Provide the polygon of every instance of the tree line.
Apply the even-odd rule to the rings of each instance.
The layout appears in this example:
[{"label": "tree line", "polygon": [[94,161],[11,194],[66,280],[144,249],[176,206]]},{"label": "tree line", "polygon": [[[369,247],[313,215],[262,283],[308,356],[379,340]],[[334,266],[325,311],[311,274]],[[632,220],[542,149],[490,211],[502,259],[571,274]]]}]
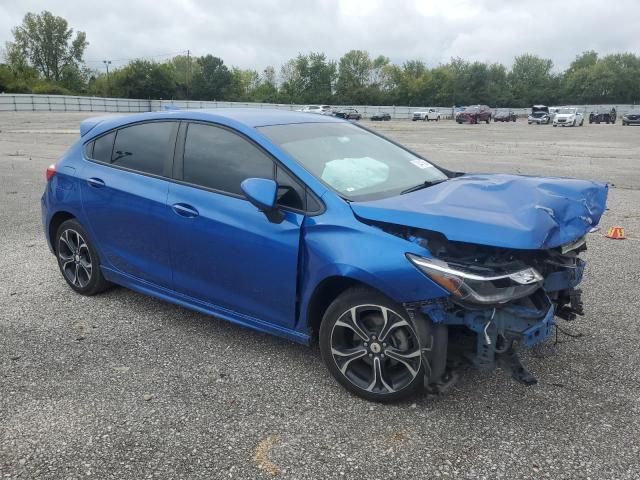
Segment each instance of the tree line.
[{"label": "tree line", "polygon": [[319,52],[301,53],[277,68],[271,65],[260,71],[229,66],[220,58],[211,54],[201,56],[177,55],[165,61],[133,60],[108,72],[88,67],[82,59],[88,43],[84,32],[74,32],[65,19],[46,11],[40,14],[28,13],[21,24],[12,30],[14,39],[6,43],[4,63],[0,65],[0,92],[68,94],[133,98],[212,100],[305,104],[329,104],[438,106],[484,104],[494,107],[525,107],[535,104],[640,104],[640,57],[630,52],[600,56],[596,51],[587,51],[577,56],[565,71],[556,71],[551,60],[527,53],[517,56],[509,68],[499,63],[473,62],[458,58],[431,68],[421,59],[410,60],[398,65],[385,56],[373,56],[362,50],[350,50],[336,61]]}]

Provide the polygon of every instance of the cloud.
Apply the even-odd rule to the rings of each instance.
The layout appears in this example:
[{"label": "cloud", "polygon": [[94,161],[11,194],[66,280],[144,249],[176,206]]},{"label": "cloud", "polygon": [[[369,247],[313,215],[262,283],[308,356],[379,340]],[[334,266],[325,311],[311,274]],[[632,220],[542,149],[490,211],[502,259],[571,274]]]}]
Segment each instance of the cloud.
[{"label": "cloud", "polygon": [[82,0],[53,0],[49,1],[21,0],[0,5],[0,40],[11,40],[11,28],[19,24],[25,13],[48,10],[67,19],[74,29],[85,31],[90,44],[85,56],[90,66],[101,68],[103,59],[111,59],[116,66],[137,57],[161,59],[188,49],[196,56],[210,53],[222,57],[227,64],[260,70],[270,64],[277,67],[300,52],[321,51],[336,60],[349,49],[363,49],[374,55],[384,54],[397,63],[412,59],[421,59],[431,66],[446,62],[452,57],[510,64],[516,55],[527,52],[552,59],[557,68],[564,68],[581,52],[592,49],[602,54],[618,52],[640,52],[640,37],[631,33],[640,22],[640,2],[633,0],[600,1],[590,0],[539,0],[534,3],[493,0],[450,0],[446,1],[410,0],[324,0],[310,1],[288,0],[247,0],[225,1],[187,0],[176,2],[156,0],[115,0],[99,3]]}]

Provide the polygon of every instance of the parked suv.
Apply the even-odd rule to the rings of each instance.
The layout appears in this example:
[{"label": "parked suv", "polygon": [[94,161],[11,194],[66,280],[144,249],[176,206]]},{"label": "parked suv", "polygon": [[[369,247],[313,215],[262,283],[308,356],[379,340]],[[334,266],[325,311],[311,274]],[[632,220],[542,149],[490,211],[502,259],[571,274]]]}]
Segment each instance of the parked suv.
[{"label": "parked suv", "polygon": [[465,123],[476,124],[482,121],[486,122],[487,124],[490,123],[492,116],[492,112],[489,106],[483,105],[479,105],[475,106],[470,106],[461,111],[456,114],[456,121],[460,124]]},{"label": "parked suv", "polygon": [[609,123],[615,124],[617,116],[615,108],[609,109],[601,109],[591,112],[589,116],[589,122],[590,124],[594,123],[598,124],[602,123],[611,124]]},{"label": "parked suv", "polygon": [[440,112],[435,109],[431,108],[427,110],[418,111],[414,112],[412,116],[412,121],[416,121],[420,120],[425,121],[439,121],[441,117]]},{"label": "parked suv", "polygon": [[94,295],[115,284],[250,328],[306,344],[318,340],[323,361],[340,385],[369,400],[390,401],[405,398],[425,386],[433,392],[443,392],[457,379],[456,367],[465,363],[489,370],[498,363],[524,384],[536,383],[518,359],[516,346],[532,347],[551,334],[556,318],[572,319],[583,312],[579,285],[586,264],[578,255],[585,250],[586,234],[598,223],[605,208],[607,186],[584,180],[493,174],[464,174],[440,168],[419,155],[356,124],[332,117],[266,109],[222,109],[175,111],[87,119],[80,124],[80,137],[58,161],[47,169],[47,182],[41,202],[45,237],[68,286],[81,295]]}]

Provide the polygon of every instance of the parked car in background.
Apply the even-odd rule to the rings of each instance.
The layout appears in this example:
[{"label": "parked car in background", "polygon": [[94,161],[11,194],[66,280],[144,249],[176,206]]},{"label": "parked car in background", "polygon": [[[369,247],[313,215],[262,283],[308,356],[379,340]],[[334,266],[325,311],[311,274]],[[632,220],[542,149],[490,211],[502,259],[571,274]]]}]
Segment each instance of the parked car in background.
[{"label": "parked car in background", "polygon": [[308,105],[298,110],[297,111],[309,113],[321,114],[325,115],[331,113],[331,106],[327,105]]},{"label": "parked car in background", "polygon": [[380,112],[373,114],[370,118],[370,120],[375,121],[389,121],[391,120],[391,116],[389,113],[385,112]]},{"label": "parked car in background", "polygon": [[598,124],[603,123],[610,124],[615,124],[617,115],[615,108],[609,109],[601,109],[591,112],[589,116],[589,122],[590,124],[594,123]]},{"label": "parked car in background", "polygon": [[510,109],[506,108],[496,109],[494,116],[494,122],[515,122],[517,118],[516,114]]},{"label": "parked car in background", "polygon": [[531,108],[531,112],[528,116],[528,124],[549,124],[552,120],[550,112],[548,107],[543,105],[533,105]]},{"label": "parked car in background", "polygon": [[576,108],[570,107],[562,107],[558,108],[557,112],[553,121],[553,127],[562,126],[582,126],[584,122],[584,117],[583,113]]},{"label": "parked car in background", "polygon": [[622,120],[622,124],[623,126],[632,125],[639,125],[640,123],[640,112],[628,112],[623,115]]},{"label": "parked car in background", "polygon": [[[457,366],[475,366],[486,371],[499,366],[519,382],[529,385],[537,382],[518,359],[518,349],[537,346],[553,333],[556,317],[571,320],[584,313],[579,287],[586,264],[581,257],[590,230],[598,224],[606,206],[607,184],[584,180],[500,174],[467,174],[443,169],[405,148],[353,123],[332,117],[269,109],[220,108],[90,118],[81,122],[79,138],[47,172],[41,204],[44,235],[65,282],[76,293],[90,297],[116,284],[235,324],[305,344],[318,343],[322,360],[338,383],[367,400],[389,402],[407,398],[426,386],[433,394],[445,391],[457,380]],[[242,379],[262,388],[266,382],[283,382],[276,374]],[[105,305],[123,297],[114,294],[98,302]],[[574,368],[552,361],[552,370]],[[564,360],[582,361],[577,353]]]},{"label": "parked car in background", "polygon": [[490,123],[492,116],[492,112],[489,106],[483,105],[472,106],[466,107],[461,111],[457,113],[455,118],[456,122],[460,124],[465,123],[476,124],[482,121],[486,122],[487,124]]},{"label": "parked car in background", "polygon": [[360,120],[362,117],[360,113],[354,108],[344,108],[334,112],[333,115],[340,118],[351,120]]},{"label": "parked car in background", "polygon": [[418,111],[414,112],[412,117],[412,121],[416,121],[420,120],[425,121],[438,121],[442,118],[440,112],[436,109],[431,108],[427,110]]}]

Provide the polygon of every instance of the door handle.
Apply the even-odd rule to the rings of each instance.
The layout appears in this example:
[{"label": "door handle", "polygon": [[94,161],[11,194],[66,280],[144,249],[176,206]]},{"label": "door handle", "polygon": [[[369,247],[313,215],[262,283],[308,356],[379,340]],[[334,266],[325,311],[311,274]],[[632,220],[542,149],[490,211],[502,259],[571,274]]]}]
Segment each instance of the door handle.
[{"label": "door handle", "polygon": [[92,177],[87,180],[88,184],[93,187],[97,188],[101,188],[105,186],[105,182],[102,180],[98,178]]},{"label": "door handle", "polygon": [[181,203],[177,203],[172,205],[173,211],[177,214],[184,217],[189,218],[198,217],[199,213],[195,208],[187,204]]}]

